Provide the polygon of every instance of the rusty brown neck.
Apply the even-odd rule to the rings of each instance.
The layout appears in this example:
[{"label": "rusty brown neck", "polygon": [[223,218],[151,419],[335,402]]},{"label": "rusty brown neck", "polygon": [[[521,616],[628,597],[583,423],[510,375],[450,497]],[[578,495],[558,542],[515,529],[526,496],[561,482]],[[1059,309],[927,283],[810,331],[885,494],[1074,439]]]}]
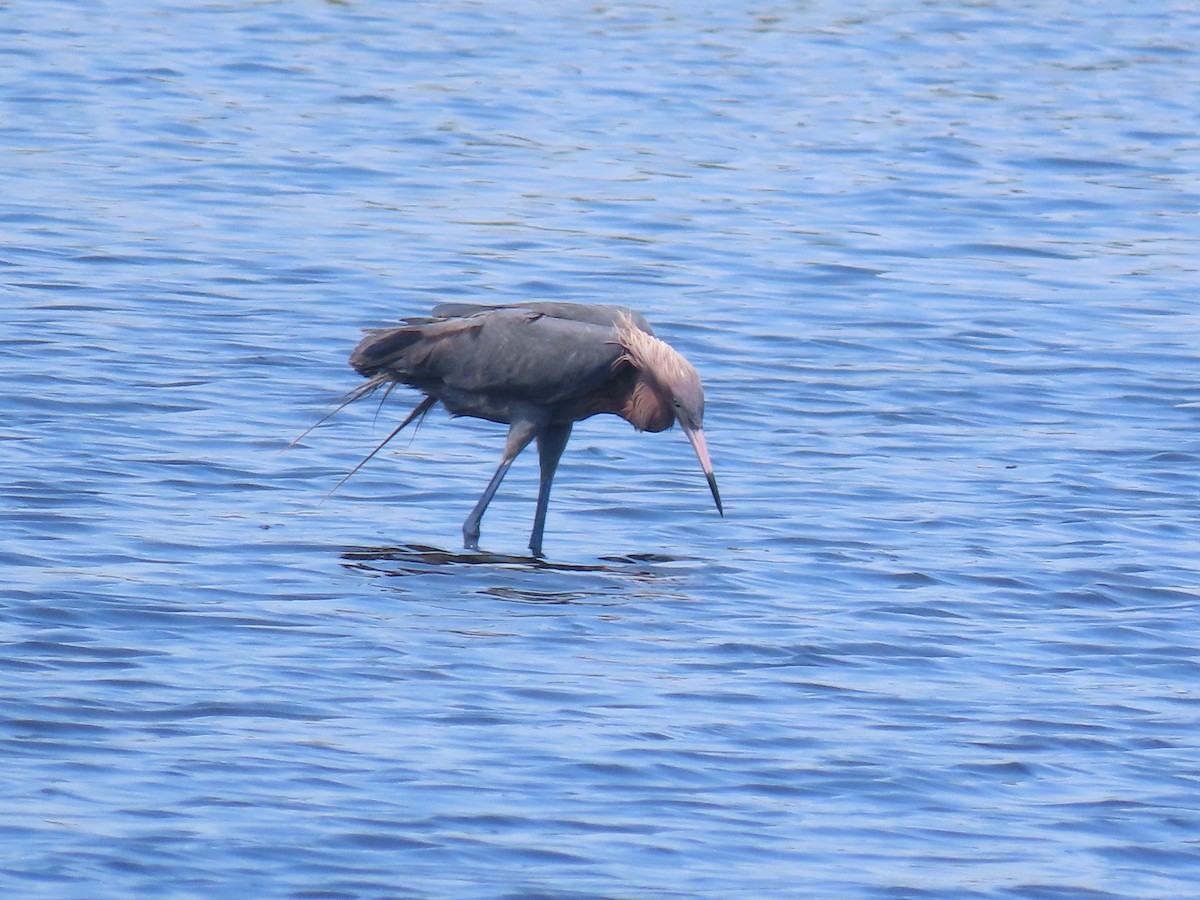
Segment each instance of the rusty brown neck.
[{"label": "rusty brown neck", "polygon": [[671,402],[644,373],[639,372],[634,380],[632,388],[619,414],[641,431],[652,432],[660,432],[671,427],[674,421],[673,407]]},{"label": "rusty brown neck", "polygon": [[646,375],[626,359],[619,361],[614,377],[589,398],[587,414],[610,413],[624,418],[640,431],[657,432],[670,428],[674,419],[671,402],[665,398]]}]

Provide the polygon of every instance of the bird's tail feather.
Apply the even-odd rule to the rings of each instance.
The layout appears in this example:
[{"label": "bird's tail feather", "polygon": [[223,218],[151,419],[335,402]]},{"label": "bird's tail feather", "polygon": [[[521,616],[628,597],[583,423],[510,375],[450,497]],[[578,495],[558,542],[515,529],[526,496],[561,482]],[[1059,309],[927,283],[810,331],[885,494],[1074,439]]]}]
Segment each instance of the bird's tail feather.
[{"label": "bird's tail feather", "polygon": [[355,348],[349,359],[350,364],[359,374],[371,378],[403,360],[405,351],[421,340],[424,333],[420,325],[374,329],[370,329]]},{"label": "bird's tail feather", "polygon": [[[425,396],[422,400],[398,426],[348,473],[330,490],[329,496],[335,492],[406,427],[416,419],[419,428],[420,422],[438,401],[435,397]],[[370,390],[358,395],[363,397]]]},{"label": "bird's tail feather", "polygon": [[384,400],[394,384],[391,379],[385,375],[381,374],[372,378],[358,387],[348,392],[336,406],[307,428],[288,444],[288,448],[295,446],[313,431],[350,404],[371,394],[384,384],[388,384],[388,389],[384,396]]}]

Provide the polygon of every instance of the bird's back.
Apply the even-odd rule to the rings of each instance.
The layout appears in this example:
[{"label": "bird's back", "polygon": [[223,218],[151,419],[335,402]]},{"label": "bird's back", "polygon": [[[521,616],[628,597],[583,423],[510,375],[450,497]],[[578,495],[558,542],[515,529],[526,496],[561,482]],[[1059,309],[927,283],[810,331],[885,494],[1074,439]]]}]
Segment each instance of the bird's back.
[{"label": "bird's back", "polygon": [[595,304],[581,304],[558,301],[531,301],[524,303],[497,305],[486,305],[454,302],[442,303],[434,308],[433,315],[440,318],[456,318],[473,316],[497,310],[528,310],[543,316],[615,328],[622,318],[629,320],[636,328],[650,335],[654,334],[652,327],[642,314],[626,306]]}]

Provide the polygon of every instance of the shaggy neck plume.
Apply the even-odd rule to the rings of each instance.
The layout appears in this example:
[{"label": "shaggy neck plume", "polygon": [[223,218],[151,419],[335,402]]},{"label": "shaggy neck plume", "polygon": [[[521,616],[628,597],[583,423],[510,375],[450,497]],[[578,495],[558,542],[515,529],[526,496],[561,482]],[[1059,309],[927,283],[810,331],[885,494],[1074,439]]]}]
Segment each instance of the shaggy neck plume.
[{"label": "shaggy neck plume", "polygon": [[660,432],[671,427],[675,420],[673,399],[670,391],[665,385],[669,378],[690,367],[686,360],[666,343],[639,329],[627,318],[622,317],[617,324],[618,338],[625,352],[622,359],[633,366],[636,372],[633,388],[619,414],[641,431]]}]

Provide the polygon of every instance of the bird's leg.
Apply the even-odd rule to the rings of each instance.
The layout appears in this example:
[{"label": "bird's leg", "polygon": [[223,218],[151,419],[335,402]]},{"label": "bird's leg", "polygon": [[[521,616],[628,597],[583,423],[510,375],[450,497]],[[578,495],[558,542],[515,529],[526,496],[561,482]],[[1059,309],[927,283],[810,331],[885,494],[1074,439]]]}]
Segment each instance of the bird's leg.
[{"label": "bird's leg", "polygon": [[475,506],[464,522],[463,526],[464,548],[478,551],[481,519],[514,459],[520,454],[537,435],[541,423],[528,419],[518,419],[511,424],[503,453],[499,464],[491,480]]},{"label": "bird's leg", "polygon": [[534,557],[542,557],[543,534],[551,486],[559,461],[564,451],[572,430],[572,423],[568,423],[548,425],[537,437],[540,469],[539,491],[533,527],[529,547]]}]

